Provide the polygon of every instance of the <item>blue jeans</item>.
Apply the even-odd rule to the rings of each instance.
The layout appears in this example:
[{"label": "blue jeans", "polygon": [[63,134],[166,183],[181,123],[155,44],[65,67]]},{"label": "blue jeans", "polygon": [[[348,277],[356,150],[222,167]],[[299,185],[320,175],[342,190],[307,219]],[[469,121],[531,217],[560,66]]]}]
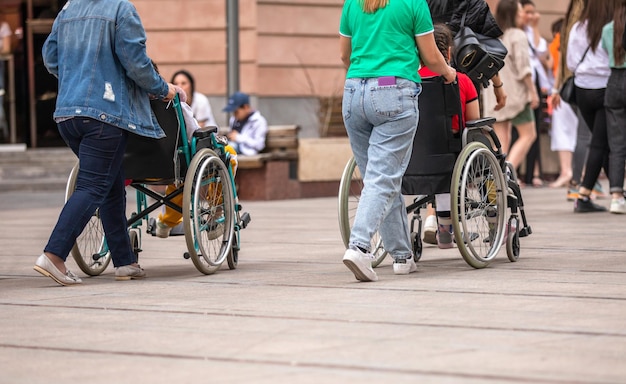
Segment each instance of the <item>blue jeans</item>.
[{"label": "blue jeans", "polygon": [[66,259],[77,238],[98,208],[113,262],[115,267],[124,266],[137,262],[136,256],[132,250],[127,230],[126,209],[126,196],[122,163],[126,146],[128,132],[117,127],[89,118],[75,117],[58,124],[59,132],[67,144],[78,157],[80,162],[80,168],[77,178],[75,191],[62,209],[56,225],[44,250]]},{"label": "blue jeans", "polygon": [[413,256],[406,209],[401,190],[401,182],[411,156],[414,137],[417,129],[419,116],[417,100],[422,86],[410,80],[397,79],[397,85],[379,87],[376,78],[367,79],[353,78],[345,81],[342,109],[344,122],[356,162],[362,175],[364,184],[352,229],[349,245],[370,251],[371,238],[378,230],[385,248],[394,259],[407,259]]}]

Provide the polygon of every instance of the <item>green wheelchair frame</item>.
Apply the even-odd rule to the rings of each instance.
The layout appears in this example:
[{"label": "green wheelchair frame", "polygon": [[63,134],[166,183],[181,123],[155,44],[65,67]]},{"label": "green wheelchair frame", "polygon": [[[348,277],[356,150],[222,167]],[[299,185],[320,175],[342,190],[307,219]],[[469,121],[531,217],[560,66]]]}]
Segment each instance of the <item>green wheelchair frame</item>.
[{"label": "green wheelchair frame", "polygon": [[[230,269],[236,269],[238,262],[238,254],[241,248],[240,231],[247,226],[251,219],[247,212],[242,212],[242,207],[238,200],[233,171],[230,160],[230,154],[225,148],[227,143],[217,136],[217,127],[208,127],[195,131],[189,142],[179,97],[175,97],[165,109],[172,107],[176,113],[161,111],[177,122],[177,127],[160,125],[170,136],[175,132],[174,178],[133,178],[129,185],[136,190],[136,211],[131,214],[127,221],[131,246],[137,255],[141,252],[142,234],[142,222],[146,221],[146,233],[154,235],[156,221],[149,215],[164,205],[182,214],[184,234],[187,247],[184,258],[191,258],[196,268],[204,274],[211,274],[218,270],[226,259]],[[98,209],[76,241],[71,253],[82,271],[91,276],[99,275],[106,269],[111,259]],[[65,196],[66,202],[74,191],[79,168],[78,162],[69,175]],[[164,194],[156,192],[153,187],[175,184],[176,188],[172,193]],[[182,206],[171,200],[183,194]],[[155,139],[150,139],[147,144],[154,147],[160,143]],[[160,109],[165,103],[152,103]],[[180,177],[184,171],[185,177]]]}]

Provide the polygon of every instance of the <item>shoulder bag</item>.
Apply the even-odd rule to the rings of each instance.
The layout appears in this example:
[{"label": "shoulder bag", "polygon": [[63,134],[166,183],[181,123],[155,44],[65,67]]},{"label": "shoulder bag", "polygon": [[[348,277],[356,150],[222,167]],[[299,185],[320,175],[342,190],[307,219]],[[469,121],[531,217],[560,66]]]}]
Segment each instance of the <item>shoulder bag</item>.
[{"label": "shoulder bag", "polygon": [[465,26],[465,20],[467,13],[467,8],[461,20],[460,28],[454,39],[454,43],[453,66],[459,71],[468,75],[475,84],[480,84],[484,87],[487,87],[490,79],[500,71],[504,65],[504,59],[508,51],[502,42],[499,38],[489,37],[475,32],[469,27]]},{"label": "shoulder bag", "polygon": [[[572,105],[576,105],[576,96],[574,80],[575,76],[574,74],[566,80],[563,84],[559,92],[560,98],[568,104]],[[584,59],[589,49],[589,46],[585,51],[582,57],[576,66],[573,72],[575,72],[578,67]]]}]

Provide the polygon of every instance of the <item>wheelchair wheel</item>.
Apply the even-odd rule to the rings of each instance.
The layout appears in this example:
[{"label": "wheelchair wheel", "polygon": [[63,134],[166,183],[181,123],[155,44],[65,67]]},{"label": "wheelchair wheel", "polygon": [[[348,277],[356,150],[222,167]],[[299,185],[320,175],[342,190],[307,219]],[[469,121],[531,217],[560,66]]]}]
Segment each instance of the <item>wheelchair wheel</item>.
[{"label": "wheelchair wheel", "polygon": [[456,243],[462,256],[469,265],[475,268],[484,268],[494,259],[501,247],[504,236],[507,188],[501,167],[492,151],[483,144],[478,142],[472,142],[464,147],[457,159],[452,176],[451,195],[451,204],[453,228]]},{"label": "wheelchair wheel", "polygon": [[414,232],[412,233],[411,234],[411,242],[413,250],[414,256],[413,258],[415,262],[419,261],[421,257],[423,249],[423,243],[419,233],[418,232]]},{"label": "wheelchair wheel", "polygon": [[[362,178],[353,156],[347,163],[344,169],[340,182],[338,198],[338,212],[340,233],[345,247],[347,248],[349,244],[351,229],[359,202],[361,191],[363,187]],[[383,247],[382,240],[377,232],[372,239],[371,244],[371,253],[375,255],[375,259],[372,263],[372,267],[377,267],[384,259],[387,254]]]},{"label": "wheelchair wheel", "polygon": [[519,227],[519,219],[511,217],[508,222],[507,228],[508,232],[506,244],[507,256],[510,262],[515,262],[519,259],[520,253]]},{"label": "wheelchair wheel", "polygon": [[[104,230],[101,222],[99,209],[97,209],[85,227],[83,231],[78,237],[71,251],[72,256],[81,270],[86,274],[92,276],[100,275],[107,267],[111,259],[111,255],[105,240]],[[66,203],[75,190],[79,167],[79,163],[76,163],[70,173],[66,188],[65,199]]]},{"label": "wheelchair wheel", "polygon": [[227,168],[219,157],[214,151],[204,148],[195,154],[187,171],[183,193],[183,222],[188,250],[194,264],[199,271],[205,274],[214,273],[232,251],[234,236],[234,196],[231,187],[231,179]]},{"label": "wheelchair wheel", "polygon": [[139,253],[141,252],[140,241],[140,237],[137,230],[130,230],[129,233],[130,244],[134,254],[137,256],[137,261],[138,259]]},{"label": "wheelchair wheel", "polygon": [[239,246],[235,246],[239,244],[239,231],[235,231],[234,236],[234,242],[236,242],[231,249],[231,250],[227,256],[227,263],[230,269],[232,270],[237,268],[238,262],[238,258]]}]

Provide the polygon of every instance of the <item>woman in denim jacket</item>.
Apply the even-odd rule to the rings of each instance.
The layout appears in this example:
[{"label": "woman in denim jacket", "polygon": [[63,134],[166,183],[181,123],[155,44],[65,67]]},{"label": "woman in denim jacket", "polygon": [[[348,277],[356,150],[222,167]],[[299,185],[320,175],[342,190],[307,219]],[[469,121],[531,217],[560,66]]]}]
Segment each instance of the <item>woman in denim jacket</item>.
[{"label": "woman in denim jacket", "polygon": [[126,280],[145,277],[145,272],[140,267],[130,245],[126,217],[126,201],[122,163],[129,132],[152,138],[164,137],[164,133],[151,112],[149,94],[168,102],[176,95],[174,86],[165,82],[155,70],[146,52],[144,28],[134,6],[128,0],[69,0],[61,10],[43,47],[44,62],[49,72],[58,78],[58,95],[54,114],[61,136],[80,160],[76,189],[61,211],[58,221],[42,254],[37,260],[34,269],[62,285],[81,284],[81,279],[65,268],[64,263],[77,238],[98,208],[116,272],[116,280]]}]

